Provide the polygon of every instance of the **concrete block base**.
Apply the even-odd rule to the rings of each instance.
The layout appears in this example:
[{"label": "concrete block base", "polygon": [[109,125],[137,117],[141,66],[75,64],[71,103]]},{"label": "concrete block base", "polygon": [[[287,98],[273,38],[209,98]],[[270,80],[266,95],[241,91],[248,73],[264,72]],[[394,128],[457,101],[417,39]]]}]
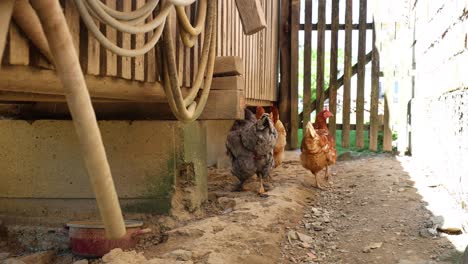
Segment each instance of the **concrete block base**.
[{"label": "concrete block base", "polygon": [[[185,124],[175,121],[99,121],[100,128],[122,208],[125,213],[149,213],[168,214],[176,196],[178,205],[182,205],[185,210],[192,211],[199,207],[207,198],[206,127],[200,122]],[[44,120],[29,122],[22,120],[0,120],[0,182],[0,214],[12,216],[41,217],[55,217],[75,219],[97,217],[98,213],[86,170],[83,163],[77,138],[74,131],[73,122],[69,120]]]}]

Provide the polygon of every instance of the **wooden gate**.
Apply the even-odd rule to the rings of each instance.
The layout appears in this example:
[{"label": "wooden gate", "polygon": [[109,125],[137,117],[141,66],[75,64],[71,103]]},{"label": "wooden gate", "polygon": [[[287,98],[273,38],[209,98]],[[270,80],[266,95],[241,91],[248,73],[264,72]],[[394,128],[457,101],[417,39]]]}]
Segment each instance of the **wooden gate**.
[{"label": "wooden gate", "polygon": [[[310,120],[311,113],[317,113],[327,106],[334,115],[329,121],[329,129],[334,136],[339,129],[341,133],[341,147],[349,148],[353,139],[355,139],[354,147],[361,149],[365,147],[365,131],[369,131],[369,150],[378,151],[378,133],[383,129],[383,151],[392,151],[392,133],[389,120],[389,103],[385,92],[381,93],[380,84],[380,45],[377,39],[378,30],[371,11],[368,10],[367,0],[283,0],[281,4],[280,39],[281,71],[280,110],[282,119],[290,131],[288,140],[290,148],[297,148],[299,143],[298,130]],[[366,90],[366,64],[372,62],[368,82]],[[303,101],[302,105],[303,111],[299,112],[300,87],[302,89]],[[370,47],[366,48],[366,43],[372,39]],[[355,138],[351,135],[351,131],[355,131]],[[352,81],[357,74],[356,82]],[[352,16],[358,14],[357,18]]]}]

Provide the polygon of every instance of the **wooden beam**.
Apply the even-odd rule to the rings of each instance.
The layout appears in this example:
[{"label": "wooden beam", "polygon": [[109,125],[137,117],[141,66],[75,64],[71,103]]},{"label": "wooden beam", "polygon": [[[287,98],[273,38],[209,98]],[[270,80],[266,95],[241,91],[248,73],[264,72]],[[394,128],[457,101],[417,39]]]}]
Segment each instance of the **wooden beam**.
[{"label": "wooden beam", "polygon": [[236,0],[237,9],[239,13],[243,27],[244,34],[249,35],[255,34],[257,32],[265,28],[266,28],[266,24],[265,15],[261,5],[260,0]]},{"label": "wooden beam", "polygon": [[222,57],[216,57],[214,67],[214,72],[213,76],[216,77],[224,76],[228,76],[243,75],[244,73],[244,66],[242,58],[238,56],[224,56]]},{"label": "wooden beam", "polygon": [[3,57],[4,49],[6,45],[6,41],[9,30],[10,23],[13,11],[13,9],[15,2],[14,0],[6,0],[4,1],[0,1],[0,68],[1,66],[2,59]]},{"label": "wooden beam", "polygon": [[356,117],[356,123],[357,127],[356,132],[356,148],[364,148],[364,131],[363,129],[364,121],[365,81],[365,72],[366,38],[366,34],[367,34],[365,26],[367,18],[367,0],[360,0],[359,21],[359,26],[358,53],[358,65],[357,84]]},{"label": "wooden beam", "polygon": [[239,90],[244,91],[245,81],[245,80],[244,76],[229,76],[225,77],[217,77],[213,78],[211,86],[211,90]]},{"label": "wooden beam", "polygon": [[[333,23],[331,24],[325,24],[325,30],[333,30]],[[366,23],[366,29],[368,30],[372,30],[373,28],[373,23]],[[339,24],[338,26],[338,30],[345,30],[346,26],[346,24]],[[352,30],[359,30],[359,24],[351,24]],[[313,25],[312,23],[312,30],[318,30],[318,23],[314,23]],[[299,26],[299,30],[304,30],[305,28],[305,24],[300,24]]]},{"label": "wooden beam", "polygon": [[200,115],[199,119],[239,119],[244,119],[244,109],[246,106],[244,91],[234,90],[211,90],[203,113]]},{"label": "wooden beam", "polygon": [[377,32],[374,26],[373,32],[373,36],[372,60],[371,95],[370,118],[369,148],[372,151],[378,151],[378,133],[379,121],[378,114],[379,92],[379,83],[380,63],[379,44],[377,41]]},{"label": "wooden beam", "polygon": [[304,55],[304,68],[303,91],[303,110],[302,123],[306,124],[310,121],[311,107],[310,103],[311,103],[311,57],[312,57],[311,53],[312,49],[311,45],[312,39],[312,0],[305,0],[305,22]]},{"label": "wooden beam", "polygon": [[[291,35],[290,12],[290,0],[281,0],[280,4],[280,24],[278,30],[279,37],[280,67],[280,80],[279,103],[279,111],[280,117],[287,131],[291,131],[291,100],[290,89],[289,89],[291,82],[291,59],[290,54],[291,50],[290,33]],[[287,137],[288,149],[291,149],[291,132],[288,132]]]},{"label": "wooden beam", "polygon": [[329,96],[329,110],[335,115],[329,119],[329,129],[332,136],[335,136],[336,132],[336,126],[337,92],[338,86],[337,82],[338,66],[338,41],[339,7],[339,0],[332,0],[332,28],[331,37],[330,60],[330,80],[329,82],[330,86],[328,90],[330,94],[325,95],[325,99]]},{"label": "wooden beam", "polygon": [[298,124],[299,126],[298,117],[298,62],[299,58],[298,53],[299,49],[298,32],[299,23],[300,15],[300,0],[292,0],[291,9],[291,69],[290,67],[291,75],[290,83],[291,97],[291,106],[290,119],[291,123],[290,138],[290,145],[291,149],[296,149],[299,147],[298,143]]},{"label": "wooden beam", "polygon": [[[135,64],[135,68],[134,79],[140,81],[144,81],[145,77],[145,55],[139,55],[141,56],[137,56],[134,58]],[[144,33],[140,33],[135,35],[135,48],[138,49],[143,47],[145,42],[145,35]],[[144,5],[145,4],[145,0],[136,0],[136,8],[138,9]],[[178,78],[182,78],[181,74]],[[144,25],[144,22],[140,23]]]},{"label": "wooden beam", "polygon": [[316,106],[317,112],[322,111],[324,103],[324,92],[325,88],[324,85],[325,63],[325,34],[326,4],[326,0],[318,0],[318,14],[317,45],[317,68],[316,91],[316,95],[317,101]]},{"label": "wooden beam", "polygon": [[[19,92],[0,91],[0,101],[3,102],[66,102],[66,98],[62,95],[44,94],[35,93]],[[105,99],[93,97],[92,100],[94,102],[122,102],[122,100],[112,99]]]},{"label": "wooden beam", "polygon": [[[92,75],[86,75],[85,78],[91,97],[128,100],[146,102],[166,102],[166,97],[163,88],[159,82],[149,83],[130,81],[119,78],[109,77],[99,77]],[[30,67],[20,66],[3,66],[0,72],[0,90],[4,91],[21,92],[26,92],[56,95],[64,95],[64,91],[62,85],[54,71],[38,69]],[[184,88],[184,95],[187,92]]]},{"label": "wooden beam", "polygon": [[342,121],[343,125],[342,134],[342,147],[347,148],[350,144],[350,108],[351,98],[350,91],[351,93],[352,59],[352,16],[353,0],[346,0],[345,22],[346,26],[345,33],[345,53],[344,70],[344,74],[343,109],[343,116]]}]

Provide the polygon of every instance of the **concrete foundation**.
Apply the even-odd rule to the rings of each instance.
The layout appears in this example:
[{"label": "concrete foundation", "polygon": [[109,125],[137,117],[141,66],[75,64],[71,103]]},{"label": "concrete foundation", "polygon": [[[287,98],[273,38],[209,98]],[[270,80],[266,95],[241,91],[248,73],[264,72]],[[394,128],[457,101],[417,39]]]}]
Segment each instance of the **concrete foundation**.
[{"label": "concrete foundation", "polygon": [[222,167],[226,167],[230,165],[226,152],[226,148],[225,146],[227,135],[233,124],[235,120],[207,120],[202,122],[206,127],[207,131],[206,135],[207,145],[207,165],[210,166],[219,165]]},{"label": "concrete foundation", "polygon": [[[178,203],[191,212],[207,199],[206,142],[206,127],[201,121],[185,124],[173,121],[98,121],[119,197],[124,212],[155,213],[164,214],[169,213],[175,194],[178,193]],[[45,120],[30,122],[19,120],[0,120],[0,180],[0,214],[19,216],[37,216],[75,218],[94,217],[98,215],[94,197],[82,159],[72,120]]]}]

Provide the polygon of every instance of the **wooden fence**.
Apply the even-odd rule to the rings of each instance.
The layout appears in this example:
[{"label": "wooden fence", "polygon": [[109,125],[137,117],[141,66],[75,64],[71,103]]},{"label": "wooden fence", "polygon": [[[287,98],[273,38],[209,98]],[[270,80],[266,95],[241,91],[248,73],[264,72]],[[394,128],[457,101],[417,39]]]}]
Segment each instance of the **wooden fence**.
[{"label": "wooden fence", "polygon": [[[378,133],[381,128],[378,114],[379,94],[380,59],[379,54],[380,50],[375,23],[367,23],[367,0],[359,0],[359,22],[353,25],[353,7],[358,5],[356,0],[345,0],[344,24],[340,24],[340,0],[328,0],[331,7],[327,9],[327,0],[315,0],[317,7],[313,8],[313,0],[304,0],[305,5],[304,24],[300,23],[301,0],[292,0],[290,1],[282,1],[282,11],[280,27],[288,29],[280,32],[281,66],[281,98],[280,113],[289,131],[289,142],[291,148],[296,148],[298,144],[298,129],[309,121],[310,114],[314,111],[318,112],[323,109],[325,100],[329,101],[329,110],[336,116],[329,119],[329,126],[331,133],[335,135],[338,126],[342,131],[342,147],[350,147],[350,131],[356,129],[356,148],[364,148],[364,131],[369,128],[370,150],[377,150]],[[299,34],[300,30],[304,32],[304,71],[303,94],[303,113],[298,113],[298,106]],[[372,61],[370,100],[370,126],[365,125],[364,117],[365,95],[365,65]],[[355,116],[356,124],[351,124],[351,86],[351,78],[357,74]],[[384,150],[391,151],[391,143],[392,133],[389,127],[388,111],[385,111],[384,138]],[[340,41],[344,46],[344,72],[342,76],[338,76],[338,50]],[[343,88],[342,107],[342,124],[337,124],[337,91]],[[328,49],[330,53],[329,68],[330,68],[329,87],[325,87],[325,54]],[[311,77],[312,73],[312,67],[316,67],[316,100],[312,101]],[[372,47],[371,51],[366,51],[366,41],[367,31],[372,31]],[[359,30],[358,47],[353,47],[352,30]],[[352,55],[355,48],[359,49],[357,63],[352,66]],[[326,31],[331,31],[330,47],[325,47]],[[314,44],[317,53],[316,61],[312,61],[312,52]],[[317,33],[317,43],[312,43],[312,31]],[[326,22],[327,12],[331,13],[331,24]],[[345,31],[344,39],[338,39],[340,31]],[[317,16],[317,23],[312,23],[314,14]],[[388,110],[388,103],[385,99],[384,108]],[[318,11],[313,14],[313,10]]]}]

